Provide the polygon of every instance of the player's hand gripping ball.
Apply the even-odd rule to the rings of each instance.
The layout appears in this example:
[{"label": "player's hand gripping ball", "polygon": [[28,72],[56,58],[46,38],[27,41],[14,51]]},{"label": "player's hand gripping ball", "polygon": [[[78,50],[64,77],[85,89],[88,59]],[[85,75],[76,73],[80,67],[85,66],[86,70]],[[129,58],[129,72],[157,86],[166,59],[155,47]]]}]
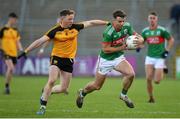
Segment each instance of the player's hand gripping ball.
[{"label": "player's hand gripping ball", "polygon": [[133,35],[129,36],[126,40],[126,44],[128,49],[136,49],[140,47],[141,44],[142,46],[143,41],[144,41],[142,37],[137,35]]}]

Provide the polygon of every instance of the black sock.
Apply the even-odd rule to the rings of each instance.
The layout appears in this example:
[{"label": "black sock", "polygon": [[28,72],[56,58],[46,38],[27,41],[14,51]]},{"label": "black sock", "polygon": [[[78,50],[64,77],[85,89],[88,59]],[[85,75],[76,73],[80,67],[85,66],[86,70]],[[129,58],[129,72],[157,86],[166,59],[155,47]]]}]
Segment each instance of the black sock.
[{"label": "black sock", "polygon": [[128,90],[122,89],[122,92],[121,93],[125,95],[127,94]]},{"label": "black sock", "polygon": [[9,84],[7,82],[5,85],[6,88],[9,88]]},{"label": "black sock", "polygon": [[40,103],[41,105],[46,106],[47,105],[47,101],[45,101],[41,99],[40,98]]},{"label": "black sock", "polygon": [[82,95],[85,97],[87,93],[86,94],[83,90],[82,92]]}]

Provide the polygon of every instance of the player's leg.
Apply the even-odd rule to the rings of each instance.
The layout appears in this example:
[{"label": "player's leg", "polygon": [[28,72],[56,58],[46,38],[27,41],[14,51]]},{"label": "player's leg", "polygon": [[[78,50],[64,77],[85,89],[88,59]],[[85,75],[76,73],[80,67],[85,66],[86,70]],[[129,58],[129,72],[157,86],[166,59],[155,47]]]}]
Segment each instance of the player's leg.
[{"label": "player's leg", "polygon": [[134,108],[134,106],[131,100],[128,98],[127,93],[132,83],[135,76],[135,75],[134,71],[132,67],[127,60],[124,60],[120,62],[115,68],[115,70],[120,72],[122,73],[124,77],[123,78],[123,88],[120,94],[120,100],[121,98],[124,102],[125,100],[126,105],[130,108]]},{"label": "player's leg", "polygon": [[61,69],[60,73],[61,71],[60,75],[61,73],[60,78],[61,81],[60,84],[56,85],[52,88],[52,92],[50,93],[54,94],[59,93],[63,93],[68,94],[68,89],[70,82],[70,81],[72,78],[72,73],[63,71]]},{"label": "player's leg", "polygon": [[40,109],[37,113],[39,115],[43,115],[45,112],[46,107],[48,99],[49,95],[50,96],[52,88],[54,85],[54,84],[58,77],[59,71],[60,71],[58,67],[54,65],[51,65],[49,68],[49,77],[48,81],[45,86],[41,97],[40,100],[40,106],[41,104]]},{"label": "player's leg", "polygon": [[6,58],[5,63],[7,67],[5,79],[5,94],[10,94],[10,87],[9,89],[10,85],[10,81],[11,81],[14,69],[14,65],[12,61],[12,59],[7,59]]},{"label": "player's leg", "polygon": [[96,90],[100,90],[103,85],[106,78],[106,74],[110,71],[113,70],[113,66],[112,61],[109,61],[105,59],[101,58],[99,58],[97,64],[97,69],[95,77],[95,80],[91,82],[90,82],[86,85],[84,89],[81,89],[78,91],[78,95],[76,101],[76,105],[80,108],[81,108],[83,104],[83,100],[84,98],[87,94],[92,92]]},{"label": "player's leg", "polygon": [[164,75],[163,70],[164,69],[158,68],[156,69],[155,70],[155,77],[153,78],[155,78],[154,82],[157,84],[159,84],[161,80],[162,80]]},{"label": "player's leg", "polygon": [[146,77],[147,87],[147,91],[149,98],[148,102],[150,103],[154,103],[155,102],[153,94],[153,86],[152,81],[154,77],[154,66],[155,68],[156,59],[148,56],[146,56],[145,63],[145,69]]},{"label": "player's leg", "polygon": [[155,78],[154,76],[155,80],[154,80],[156,84],[159,84],[161,80],[162,80],[164,75],[164,71],[163,71],[165,66],[165,62],[164,59],[160,59],[162,58],[158,59],[157,58],[155,65]]},{"label": "player's leg", "polygon": [[164,74],[168,74],[168,71],[167,60],[165,60],[164,66],[163,70]]},{"label": "player's leg", "polygon": [[147,102],[154,103],[155,102],[153,94],[153,86],[152,82],[154,75],[154,65],[148,64],[146,65],[145,66],[146,79],[147,83],[147,90],[149,98],[149,101]]},{"label": "player's leg", "polygon": [[95,80],[91,82],[90,82],[86,85],[84,89],[80,89],[78,92],[78,96],[76,100],[76,103],[79,108],[81,108],[83,104],[83,100],[86,95],[96,90],[100,90],[104,83],[106,78],[106,75],[101,74],[97,71],[96,73]]}]

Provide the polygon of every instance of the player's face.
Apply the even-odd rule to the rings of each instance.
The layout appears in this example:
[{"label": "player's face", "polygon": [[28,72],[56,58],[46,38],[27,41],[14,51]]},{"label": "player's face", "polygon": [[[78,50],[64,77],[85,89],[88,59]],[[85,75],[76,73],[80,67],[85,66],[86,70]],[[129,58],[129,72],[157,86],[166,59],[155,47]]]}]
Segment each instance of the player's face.
[{"label": "player's face", "polygon": [[158,19],[158,17],[154,15],[149,15],[148,17],[148,21],[151,26],[153,26],[157,25]]},{"label": "player's face", "polygon": [[69,15],[65,16],[62,20],[63,23],[67,25],[65,26],[71,26],[73,24],[74,20],[74,14]]},{"label": "player's face", "polygon": [[11,25],[16,25],[17,23],[17,18],[9,18],[9,21]]},{"label": "player's face", "polygon": [[124,24],[125,20],[125,18],[118,17],[114,20],[113,25],[117,32],[118,31],[121,29]]}]

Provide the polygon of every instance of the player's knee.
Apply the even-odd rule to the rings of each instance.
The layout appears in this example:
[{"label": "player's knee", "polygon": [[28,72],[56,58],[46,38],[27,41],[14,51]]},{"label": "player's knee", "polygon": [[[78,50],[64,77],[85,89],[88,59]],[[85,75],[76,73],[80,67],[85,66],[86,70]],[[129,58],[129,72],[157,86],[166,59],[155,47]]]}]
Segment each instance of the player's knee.
[{"label": "player's knee", "polygon": [[7,70],[8,72],[13,73],[14,69],[14,67],[8,67]]},{"label": "player's knee", "polygon": [[52,87],[53,86],[54,86],[55,81],[53,80],[49,80],[48,83],[48,85]]},{"label": "player's knee", "polygon": [[133,80],[135,77],[135,73],[130,73],[127,75],[128,79]]}]

